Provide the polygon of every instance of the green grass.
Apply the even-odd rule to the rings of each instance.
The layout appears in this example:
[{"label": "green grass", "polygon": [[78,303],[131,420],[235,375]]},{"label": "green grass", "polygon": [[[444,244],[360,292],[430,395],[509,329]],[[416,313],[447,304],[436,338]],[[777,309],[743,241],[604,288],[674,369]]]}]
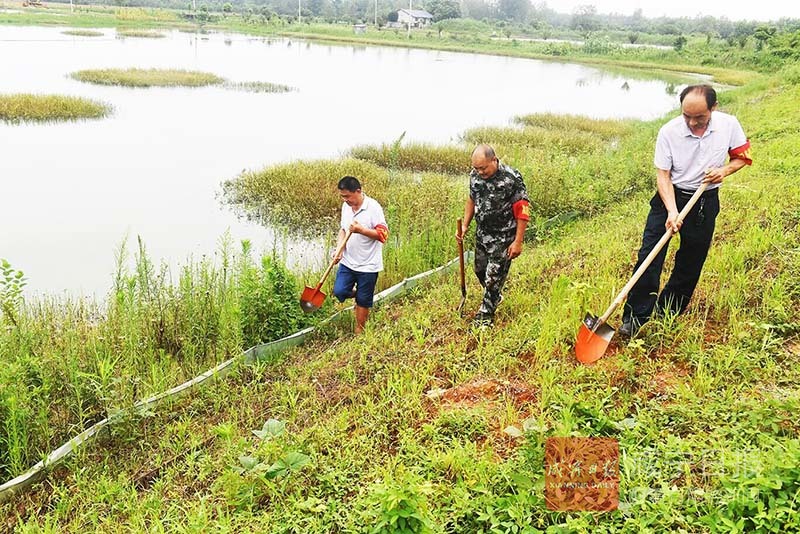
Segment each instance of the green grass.
[{"label": "green grass", "polygon": [[23,94],[0,95],[0,120],[12,123],[27,122],[44,122],[67,121],[102,118],[110,114],[113,108],[108,104],[80,97],[53,95]]},{"label": "green grass", "polygon": [[162,33],[154,31],[146,30],[128,29],[123,30],[118,30],[116,33],[118,37],[146,38],[163,38],[167,36]]},{"label": "green grass", "polygon": [[[647,48],[626,48],[611,40],[611,35],[594,35],[588,47],[564,43],[526,41],[515,39],[495,39],[502,30],[481,22],[468,20],[444,21],[436,28],[414,30],[409,40],[405,31],[369,28],[365,35],[354,35],[350,25],[334,24],[288,24],[284,21],[262,22],[257,16],[247,20],[235,13],[212,23],[203,25],[203,29],[234,31],[255,35],[280,35],[338,42],[408,47],[531,58],[545,60],[577,62],[608,68],[624,68],[637,71],[643,76],[675,79],[677,84],[687,81],[686,73],[708,74],[721,84],[741,85],[754,81],[763,73],[774,72],[783,62],[782,49],[757,51],[751,43],[744,49],[729,46],[723,39],[715,39],[707,45],[704,36],[692,36],[684,51]],[[100,6],[82,7],[72,14],[67,7],[52,5],[47,9],[27,10],[22,13],[0,13],[0,24],[48,24],[81,27],[115,26],[124,31],[161,28],[198,29],[197,25],[183,21],[178,10]],[[663,36],[648,36],[659,40]]]},{"label": "green grass", "polygon": [[[344,325],[327,325],[311,342],[270,363],[239,369],[234,376],[155,412],[128,417],[96,446],[73,458],[34,491],[0,507],[0,526],[19,531],[158,531],[359,532],[403,516],[419,531],[451,532],[667,532],[797,531],[800,496],[800,432],[795,415],[800,407],[800,188],[795,187],[800,165],[800,66],[720,95],[723,109],[738,116],[753,143],[754,165],[726,180],[715,240],[689,314],[650,322],[630,344],[616,344],[594,367],[576,364],[571,346],[584,311],[602,312],[630,275],[654,181],[652,150],[659,122],[599,121],[547,114],[520,117],[516,128],[470,130],[458,146],[401,145],[360,147],[341,160],[303,161],[245,173],[225,185],[226,195],[248,213],[321,235],[335,230],[341,204],[334,186],[343,174],[357,175],[386,209],[392,236],[386,248],[382,285],[455,256],[452,227],[466,196],[466,176],[456,169],[475,141],[495,142],[502,160],[522,170],[536,218],[524,254],[514,262],[494,331],[474,332],[452,311],[460,295],[455,276],[434,280],[400,301],[375,309],[364,335],[354,339]],[[25,469],[43,453],[98,418],[205,369],[253,342],[302,326],[294,302],[302,284],[269,258],[259,262],[222,248],[215,263],[188,264],[174,281],[139,253],[134,272],[121,270],[107,303],[18,299],[19,277],[5,265],[0,283],[0,385],[0,481]],[[568,435],[616,437],[622,450],[621,509],[605,514],[549,512],[544,505],[543,444],[547,437]],[[254,436],[270,418],[286,424],[270,438]],[[469,274],[468,307],[476,310],[482,290]],[[517,438],[504,431],[513,425],[523,434]]]},{"label": "green grass", "polygon": [[267,82],[254,82],[227,82],[223,85],[226,89],[256,93],[282,93],[295,91],[297,89],[286,85]]},{"label": "green grass", "polygon": [[142,69],[132,68],[130,69],[103,69],[83,70],[71,73],[71,77],[79,81],[102,85],[117,85],[129,87],[197,87],[222,84],[224,79],[210,73],[170,69]]},{"label": "green grass", "polygon": [[0,305],[1,317],[0,350],[4,364],[0,370],[0,416],[0,481],[22,472],[39,459],[39,454],[71,438],[76,428],[84,428],[131,405],[136,401],[165,390],[200,373],[258,343],[282,337],[310,325],[331,312],[330,301],[318,314],[303,315],[297,302],[303,284],[276,259],[268,255],[257,262],[252,259],[248,243],[237,254],[229,241],[223,241],[217,255],[219,265],[206,260],[185,265],[175,276],[151,262],[141,242],[136,252],[133,270],[127,268],[129,261],[124,243],[119,251],[114,285],[105,303],[81,299],[46,297],[24,305],[17,290],[25,276],[4,263],[0,280]]},{"label": "green grass", "polygon": [[[800,407],[800,190],[794,184],[800,162],[799,85],[786,83],[787,76],[721,96],[726,107],[740,118],[753,143],[754,165],[729,178],[721,193],[723,206],[711,252],[689,314],[648,323],[639,338],[628,344],[613,344],[608,355],[593,366],[577,365],[571,347],[584,310],[602,311],[630,274],[653,184],[648,176],[644,189],[606,207],[594,217],[562,226],[515,261],[494,331],[472,332],[452,309],[460,296],[455,276],[449,276],[375,312],[364,335],[354,339],[334,325],[272,364],[240,369],[236,375],[150,416],[130,419],[99,445],[71,461],[36,491],[0,508],[20,533],[46,530],[116,532],[124,515],[127,530],[303,532],[360,532],[402,514],[423,532],[535,532],[670,532],[795,531],[800,510],[800,432],[795,415]],[[543,503],[543,445],[548,436],[615,437],[621,448],[621,509],[606,514],[549,512]],[[633,123],[619,144],[638,143],[639,134],[653,138],[653,125]],[[252,435],[271,418],[286,423],[283,429],[262,438]],[[467,306],[477,308],[481,289],[470,275]],[[511,425],[523,431],[519,438],[504,432]]]},{"label": "green grass", "polygon": [[463,174],[469,171],[471,167],[470,160],[471,148],[463,146],[438,146],[417,143],[401,145],[402,137],[398,142],[376,146],[366,145],[353,148],[349,153],[352,157],[373,163],[386,168],[420,172],[430,172],[452,174]]},{"label": "green grass", "polygon": [[452,253],[446,249],[454,230],[455,221],[462,209],[462,195],[466,182],[465,176],[454,176],[431,173],[413,173],[403,170],[387,169],[359,159],[347,158],[334,161],[299,161],[275,166],[259,171],[248,171],[223,185],[226,201],[251,218],[268,222],[272,226],[293,233],[333,241],[338,228],[341,201],[336,185],[345,174],[358,177],[365,193],[379,201],[383,207],[391,233],[383,252],[386,275],[379,278],[379,288],[388,287],[405,277],[441,264]]},{"label": "green grass", "polygon": [[105,34],[99,31],[87,30],[65,30],[61,34],[72,36],[95,37],[102,36]]}]

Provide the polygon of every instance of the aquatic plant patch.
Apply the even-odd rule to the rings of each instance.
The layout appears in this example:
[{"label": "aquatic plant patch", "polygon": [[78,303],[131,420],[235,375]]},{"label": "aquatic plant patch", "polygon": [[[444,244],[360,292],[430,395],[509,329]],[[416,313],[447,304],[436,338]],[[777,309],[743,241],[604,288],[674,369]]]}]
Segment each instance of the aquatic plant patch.
[{"label": "aquatic plant patch", "polygon": [[113,109],[111,105],[101,102],[80,97],[55,95],[17,94],[0,95],[0,120],[13,123],[26,122],[68,121],[73,120],[101,118],[111,113]]},{"label": "aquatic plant patch", "polygon": [[130,69],[94,69],[77,71],[69,75],[74,79],[84,82],[102,85],[116,85],[130,87],[198,87],[222,84],[226,80],[211,73],[172,69],[146,69],[132,68]]}]

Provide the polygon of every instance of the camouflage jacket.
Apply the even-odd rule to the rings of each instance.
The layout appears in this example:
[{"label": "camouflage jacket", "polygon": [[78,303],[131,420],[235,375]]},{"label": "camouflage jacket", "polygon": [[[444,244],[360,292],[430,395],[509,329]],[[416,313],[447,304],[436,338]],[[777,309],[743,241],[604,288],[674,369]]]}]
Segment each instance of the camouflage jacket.
[{"label": "camouflage jacket", "polygon": [[520,200],[528,200],[525,184],[519,171],[499,162],[497,173],[488,179],[481,178],[474,169],[470,175],[470,197],[475,205],[475,219],[477,224],[476,239],[481,242],[489,248],[506,248],[515,238],[517,222],[514,216],[513,205]]}]

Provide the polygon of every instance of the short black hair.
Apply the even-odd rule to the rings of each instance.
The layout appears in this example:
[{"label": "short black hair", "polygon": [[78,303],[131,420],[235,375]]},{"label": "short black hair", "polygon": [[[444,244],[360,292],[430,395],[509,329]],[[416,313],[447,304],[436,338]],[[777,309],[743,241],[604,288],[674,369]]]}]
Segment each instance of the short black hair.
[{"label": "short black hair", "polygon": [[338,190],[346,190],[351,192],[355,192],[361,189],[361,185],[359,181],[355,177],[351,176],[344,176],[338,183]]},{"label": "short black hair", "polygon": [[691,85],[684,88],[680,95],[680,103],[683,103],[685,96],[693,92],[701,93],[705,97],[708,109],[712,109],[717,103],[717,97],[715,89],[711,86],[706,84],[701,84],[699,85]]}]

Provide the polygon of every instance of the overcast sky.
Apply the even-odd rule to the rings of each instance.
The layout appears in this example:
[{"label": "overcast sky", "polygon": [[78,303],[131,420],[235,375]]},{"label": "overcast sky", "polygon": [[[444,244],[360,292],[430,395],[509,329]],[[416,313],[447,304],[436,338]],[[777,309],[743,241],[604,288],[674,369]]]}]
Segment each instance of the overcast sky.
[{"label": "overcast sky", "polygon": [[[724,16],[731,20],[755,20],[762,21],[777,20],[783,17],[800,18],[800,0],[757,0],[753,1],[735,0],[545,0],[548,6],[558,12],[572,14],[577,6],[586,5],[594,5],[599,13],[619,13],[628,16],[638,9],[642,9],[643,15],[649,18],[664,16],[677,17],[693,17],[699,15],[710,15],[718,18]],[[544,0],[531,0],[535,6]]]}]

